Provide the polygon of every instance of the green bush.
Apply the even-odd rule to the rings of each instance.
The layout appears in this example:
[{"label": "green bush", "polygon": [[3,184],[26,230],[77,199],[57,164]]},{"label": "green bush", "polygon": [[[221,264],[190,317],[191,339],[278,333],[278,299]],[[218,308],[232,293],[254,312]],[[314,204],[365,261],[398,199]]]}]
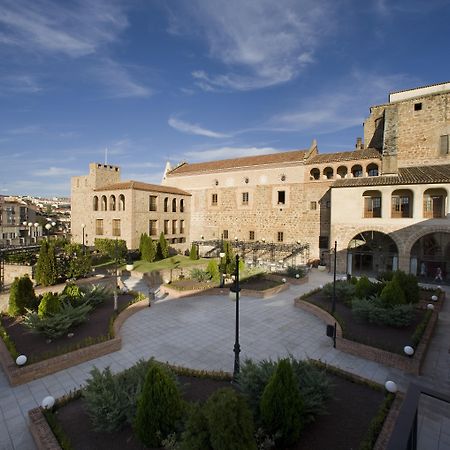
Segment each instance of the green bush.
[{"label": "green bush", "polygon": [[177,420],[181,418],[183,404],[178,387],[165,368],[158,364],[152,363],[147,373],[141,394],[138,399],[136,415],[134,426],[137,435],[141,442],[148,447],[159,447],[164,439],[174,431]]},{"label": "green bush", "polygon": [[108,286],[96,285],[90,285],[88,286],[84,286],[80,288],[82,295],[82,301],[89,304],[94,307],[104,302],[109,299],[111,299],[113,294]]},{"label": "green bush", "polygon": [[157,246],[157,258],[160,259],[164,259],[168,257],[169,255],[169,247],[163,232],[161,232]]},{"label": "green bush", "polygon": [[153,262],[155,260],[156,256],[156,248],[152,238],[145,233],[144,232],[141,236],[139,248],[142,260],[149,262]]},{"label": "green bush", "polygon": [[46,240],[42,242],[37,263],[35,267],[35,275],[34,275],[36,282],[44,286],[48,286],[56,284],[58,277],[56,254],[54,245],[52,245]]},{"label": "green bush", "polygon": [[213,448],[210,441],[210,434],[208,426],[208,421],[203,406],[199,404],[194,404],[189,407],[189,411],[184,430],[181,439],[180,446],[180,450],[209,450]]},{"label": "green bush", "polygon": [[95,238],[94,245],[96,249],[102,254],[109,257],[111,261],[117,259],[120,260],[125,260],[128,252],[125,240],[117,239],[99,238]]},{"label": "green bush", "polygon": [[23,276],[15,279],[11,286],[10,291],[9,301],[8,308],[8,314],[15,317],[24,314],[26,309],[32,309],[36,307],[36,296],[34,291],[33,284],[27,274]]},{"label": "green bush", "polygon": [[284,359],[279,361],[275,372],[271,377],[261,397],[260,409],[263,425],[268,434],[274,437],[277,447],[284,448],[297,442],[299,438],[303,424],[302,418],[303,402],[295,375],[291,365],[289,359]]},{"label": "green bush", "polygon": [[384,282],[392,281],[393,277],[395,272],[391,271],[384,271],[386,272],[381,272],[377,277],[378,280],[381,281],[386,281]]},{"label": "green bush", "polygon": [[[290,362],[297,379],[297,384],[300,390],[303,400],[303,420],[306,424],[312,422],[317,415],[326,413],[325,405],[331,394],[329,381],[324,371],[318,368],[309,361],[297,360],[291,356]],[[241,390],[245,394],[254,413],[255,417],[259,424],[259,406],[264,389],[277,367],[277,361],[263,360],[257,363],[247,358],[242,365],[238,379]]]},{"label": "green bush", "polygon": [[374,293],[373,285],[370,281],[367,276],[361,276],[358,281],[355,288],[355,296],[359,298],[366,298],[368,297]]},{"label": "green bush", "polygon": [[191,247],[189,254],[189,258],[192,260],[198,260],[199,258],[198,250],[198,246],[194,243],[193,244],[192,242]]},{"label": "green bush", "polygon": [[418,325],[415,330],[412,336],[411,341],[413,347],[416,348],[420,342],[425,331],[432,316],[433,312],[434,311],[428,310],[427,311],[423,319]]},{"label": "green bush", "polygon": [[62,296],[63,295],[69,299],[72,303],[76,303],[83,297],[83,293],[80,287],[74,283],[67,283],[62,292]]},{"label": "green bush", "polygon": [[306,274],[305,269],[300,266],[299,266],[292,265],[287,267],[286,272],[287,276],[291,278],[296,278],[297,273],[300,276],[297,278],[303,278]]},{"label": "green bush", "polygon": [[[336,300],[342,302],[350,307],[352,299],[355,295],[355,285],[354,285],[345,281],[336,281]],[[332,299],[333,293],[333,283],[326,283],[323,288],[323,293],[327,298]]]},{"label": "green bush", "polygon": [[251,412],[243,397],[231,388],[223,388],[218,390],[209,397],[204,407],[208,428],[211,448],[215,450],[256,450],[256,444],[254,436],[254,426]]},{"label": "green bush", "polygon": [[86,249],[80,244],[73,243],[69,243],[64,246],[64,255],[68,260],[66,265],[65,263],[64,271],[63,273],[59,273],[59,277],[67,279],[75,278],[76,279],[87,276],[90,272],[92,267],[92,263],[90,255],[86,253]]},{"label": "green bush", "polygon": [[386,307],[382,300],[375,298],[369,299],[354,299],[352,309],[352,313],[356,319],[363,320],[379,325],[386,325],[396,327],[404,327],[409,325],[414,318],[415,312],[412,304],[398,304],[391,307]]},{"label": "green bush", "polygon": [[60,299],[58,295],[50,292],[45,292],[39,304],[38,309],[38,314],[39,318],[47,317],[55,314],[59,312],[61,306]]},{"label": "green bush", "polygon": [[217,281],[220,279],[220,274],[218,265],[217,261],[213,259],[209,261],[207,267],[206,271],[207,271],[209,275],[212,280]]},{"label": "green bush", "polygon": [[401,286],[397,280],[393,279],[392,281],[387,282],[380,294],[380,299],[384,307],[391,307],[396,305],[405,304],[406,300],[404,292]]},{"label": "green bush", "polygon": [[91,376],[87,381],[83,394],[85,399],[87,412],[95,430],[109,432],[118,430],[126,423],[132,424],[136,414],[137,398],[141,393],[146,374],[150,363],[141,360],[128,369],[114,376],[108,367],[100,372],[96,367],[90,372]]},{"label": "green bush", "polygon": [[192,270],[191,268],[190,274],[191,278],[199,282],[204,282],[210,280],[211,277],[209,272],[208,271],[197,268],[193,268]]},{"label": "green bush", "polygon": [[406,303],[412,303],[414,304],[419,302],[420,296],[420,291],[417,279],[417,277],[412,274],[407,274],[402,271],[396,271],[393,277],[393,281],[397,281],[397,282],[404,292],[405,298]]}]

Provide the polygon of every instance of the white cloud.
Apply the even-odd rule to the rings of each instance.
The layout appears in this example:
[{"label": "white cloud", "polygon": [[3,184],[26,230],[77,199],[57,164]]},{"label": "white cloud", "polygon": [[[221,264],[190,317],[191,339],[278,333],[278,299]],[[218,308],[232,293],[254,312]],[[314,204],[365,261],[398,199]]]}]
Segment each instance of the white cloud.
[{"label": "white cloud", "polygon": [[73,57],[78,57],[94,53],[99,46],[116,40],[117,36],[128,24],[120,2],[96,0],[95,2],[84,0],[74,3],[45,0],[3,0],[0,21],[5,27],[8,33],[6,38],[0,39],[0,44],[18,46],[28,51],[40,51],[52,53],[61,53]]},{"label": "white cloud", "polygon": [[34,176],[43,177],[61,177],[77,175],[79,173],[77,170],[59,167],[48,167],[50,168],[34,171],[33,174]]},{"label": "white cloud", "polygon": [[209,130],[200,126],[196,124],[192,124],[178,119],[171,116],[168,121],[169,126],[181,132],[208,137],[215,138],[225,138],[230,137],[230,135]]},{"label": "white cloud", "polygon": [[200,68],[192,73],[197,85],[204,90],[230,89],[235,90],[251,90],[283,83],[295,78],[307,66],[314,62],[314,54],[321,42],[334,28],[338,18],[334,14],[335,3],[325,0],[286,0],[282,2],[275,2],[271,0],[229,0],[225,2],[218,0],[191,0],[188,9],[180,8],[176,11],[171,11],[169,31],[177,35],[198,33],[206,40],[210,56],[222,62],[226,67],[223,73],[215,74],[207,73]]},{"label": "white cloud", "polygon": [[9,130],[8,129],[8,134],[13,135],[25,135],[36,134],[42,132],[42,128],[38,125],[29,125],[27,126],[21,127]]},{"label": "white cloud", "polygon": [[216,160],[233,158],[245,156],[255,156],[275,153],[281,151],[285,151],[269,147],[232,147],[226,146],[224,147],[216,148],[199,151],[188,151],[183,154],[183,158],[193,162],[211,161]]},{"label": "white cloud", "polygon": [[[37,93],[43,90],[34,77],[30,75],[18,74],[13,75],[0,76],[0,95],[4,95],[10,93],[21,93],[28,94]],[[1,40],[0,43],[1,46]]]}]

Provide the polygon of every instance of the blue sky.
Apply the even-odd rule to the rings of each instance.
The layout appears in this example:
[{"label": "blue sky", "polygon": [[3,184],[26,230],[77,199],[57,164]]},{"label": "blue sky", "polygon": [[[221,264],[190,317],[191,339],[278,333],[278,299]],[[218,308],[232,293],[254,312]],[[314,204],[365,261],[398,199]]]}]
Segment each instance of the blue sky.
[{"label": "blue sky", "polygon": [[371,105],[386,102],[388,92],[450,80],[449,41],[450,2],[446,0],[372,0],[77,0],[0,0],[0,194],[70,195],[70,176],[87,174],[89,162],[104,162],[107,147],[108,163],[122,166],[122,177],[159,184],[166,160],[195,162],[305,148],[316,138],[321,152],[352,150],[357,136],[362,136],[362,123]]}]

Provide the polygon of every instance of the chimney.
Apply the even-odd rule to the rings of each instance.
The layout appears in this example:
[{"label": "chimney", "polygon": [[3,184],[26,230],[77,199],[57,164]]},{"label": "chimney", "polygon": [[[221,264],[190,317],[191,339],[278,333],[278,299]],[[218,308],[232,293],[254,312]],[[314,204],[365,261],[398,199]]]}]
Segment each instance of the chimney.
[{"label": "chimney", "polygon": [[358,150],[360,150],[364,149],[364,145],[362,141],[362,138],[361,137],[357,137],[356,142],[355,148]]}]

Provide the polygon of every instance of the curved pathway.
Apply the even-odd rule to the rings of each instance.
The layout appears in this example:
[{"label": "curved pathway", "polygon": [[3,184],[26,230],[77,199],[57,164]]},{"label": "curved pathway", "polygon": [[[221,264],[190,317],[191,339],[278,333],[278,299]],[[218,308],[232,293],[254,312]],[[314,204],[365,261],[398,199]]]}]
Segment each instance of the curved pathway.
[{"label": "curved pathway", "polygon": [[[151,357],[177,365],[194,368],[232,371],[234,362],[235,302],[226,295],[157,300],[154,305],[129,318],[122,327],[123,348],[119,351],[73,367],[14,388],[10,387],[2,371],[0,371],[0,450],[26,450],[35,448],[27,428],[27,411],[38,405],[46,395],[60,396],[83,385],[94,365],[101,369],[109,365],[113,371],[120,371],[134,364],[138,359]],[[409,380],[396,370],[333,349],[331,339],[325,336],[325,323],[293,305],[293,298],[331,280],[330,274],[313,271],[307,284],[299,286],[291,286],[289,290],[269,299],[241,298],[240,307],[240,327],[241,361],[248,357],[257,360],[284,356],[290,353],[299,358],[311,358],[318,359],[382,384],[388,379],[399,380],[401,388],[405,389]],[[148,289],[131,278],[130,283],[136,282],[136,288]]]}]

